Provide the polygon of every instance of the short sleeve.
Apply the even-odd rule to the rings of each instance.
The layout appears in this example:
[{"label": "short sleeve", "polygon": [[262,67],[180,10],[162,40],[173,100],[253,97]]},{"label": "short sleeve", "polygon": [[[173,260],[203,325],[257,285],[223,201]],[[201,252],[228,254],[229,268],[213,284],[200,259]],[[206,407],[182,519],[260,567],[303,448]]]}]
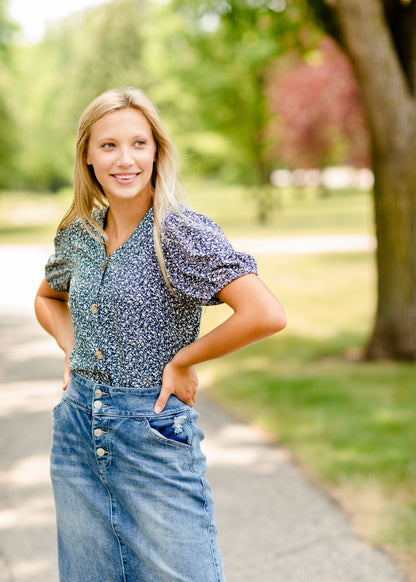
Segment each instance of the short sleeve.
[{"label": "short sleeve", "polygon": [[165,263],[169,278],[173,286],[181,295],[194,300],[201,305],[212,305],[222,303],[214,295],[232,281],[246,274],[252,273],[257,274],[257,267],[255,259],[249,254],[235,251],[219,226],[206,216],[184,209],[179,213],[170,213],[165,217],[162,232],[162,246]]},{"label": "short sleeve", "polygon": [[55,237],[54,243],[55,245],[55,251],[48,260],[45,267],[45,277],[51,288],[58,292],[68,292],[71,278],[72,266],[72,249],[70,228],[66,228],[59,231]]}]

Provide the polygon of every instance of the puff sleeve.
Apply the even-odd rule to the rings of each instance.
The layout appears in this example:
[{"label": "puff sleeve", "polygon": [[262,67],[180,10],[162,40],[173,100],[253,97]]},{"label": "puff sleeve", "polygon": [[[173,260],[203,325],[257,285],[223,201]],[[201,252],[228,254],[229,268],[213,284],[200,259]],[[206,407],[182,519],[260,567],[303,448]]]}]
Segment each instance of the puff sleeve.
[{"label": "puff sleeve", "polygon": [[165,216],[162,232],[162,246],[165,263],[170,280],[175,290],[181,295],[193,300],[201,305],[214,305],[222,302],[214,295],[232,281],[246,274],[252,273],[257,274],[257,267],[255,259],[249,254],[235,251],[219,226],[206,216],[183,208],[181,213],[170,213]]},{"label": "puff sleeve", "polygon": [[60,230],[54,238],[55,251],[48,260],[45,267],[45,277],[50,286],[57,292],[68,292],[71,280],[72,266],[72,255],[73,257],[71,238],[71,227]]}]

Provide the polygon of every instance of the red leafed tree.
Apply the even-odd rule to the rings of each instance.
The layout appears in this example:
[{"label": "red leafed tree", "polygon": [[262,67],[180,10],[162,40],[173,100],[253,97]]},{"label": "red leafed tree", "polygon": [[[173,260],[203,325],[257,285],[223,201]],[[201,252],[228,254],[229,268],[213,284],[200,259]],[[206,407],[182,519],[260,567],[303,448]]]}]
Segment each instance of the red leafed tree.
[{"label": "red leafed tree", "polygon": [[270,107],[276,117],[269,128],[269,132],[272,154],[290,167],[321,168],[330,164],[348,164],[358,167],[369,166],[369,141],[364,112],[361,102],[358,88],[348,60],[339,49],[332,39],[325,37],[318,50],[308,56],[307,60],[301,60],[299,56],[290,55],[279,59],[271,70],[268,81],[268,91]]}]

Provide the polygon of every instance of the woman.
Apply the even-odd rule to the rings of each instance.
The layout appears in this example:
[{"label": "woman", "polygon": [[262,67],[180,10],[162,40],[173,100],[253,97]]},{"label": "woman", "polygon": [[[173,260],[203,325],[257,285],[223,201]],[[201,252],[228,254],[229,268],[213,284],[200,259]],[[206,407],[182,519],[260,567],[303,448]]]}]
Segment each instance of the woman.
[{"label": "woman", "polygon": [[[51,456],[51,470],[57,516],[60,580],[64,582],[178,581],[211,582],[225,580],[217,543],[211,492],[205,476],[206,463],[199,444],[203,436],[196,423],[198,415],[193,409],[197,388],[196,364],[225,355],[284,328],[286,319],[280,303],[257,277],[254,258],[234,251],[218,226],[206,217],[191,211],[180,203],[174,147],[162,126],[155,107],[140,90],[111,90],[98,97],[84,110],[79,127],[74,175],[74,197],[72,205],[59,226],[54,251],[46,266],[46,274],[34,302],[39,322],[55,339],[66,355],[62,399],[53,412],[54,429]],[[226,302],[234,312],[226,321],[198,340],[201,306]]]}]

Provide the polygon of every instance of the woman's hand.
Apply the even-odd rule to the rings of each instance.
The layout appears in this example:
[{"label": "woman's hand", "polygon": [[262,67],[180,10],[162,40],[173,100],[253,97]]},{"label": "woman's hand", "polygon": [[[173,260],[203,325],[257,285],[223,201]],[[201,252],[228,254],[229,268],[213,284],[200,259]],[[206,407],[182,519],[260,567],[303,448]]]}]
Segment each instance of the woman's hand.
[{"label": "woman's hand", "polygon": [[69,366],[69,361],[71,353],[72,352],[67,352],[65,355],[64,369],[63,382],[63,390],[65,391],[67,388],[69,384],[70,378],[72,373]]},{"label": "woman's hand", "polygon": [[173,394],[180,400],[192,408],[195,404],[198,381],[197,375],[193,366],[183,366],[178,363],[178,353],[164,368],[162,379],[162,388],[154,408],[154,412],[158,414],[164,409],[170,395]]}]

